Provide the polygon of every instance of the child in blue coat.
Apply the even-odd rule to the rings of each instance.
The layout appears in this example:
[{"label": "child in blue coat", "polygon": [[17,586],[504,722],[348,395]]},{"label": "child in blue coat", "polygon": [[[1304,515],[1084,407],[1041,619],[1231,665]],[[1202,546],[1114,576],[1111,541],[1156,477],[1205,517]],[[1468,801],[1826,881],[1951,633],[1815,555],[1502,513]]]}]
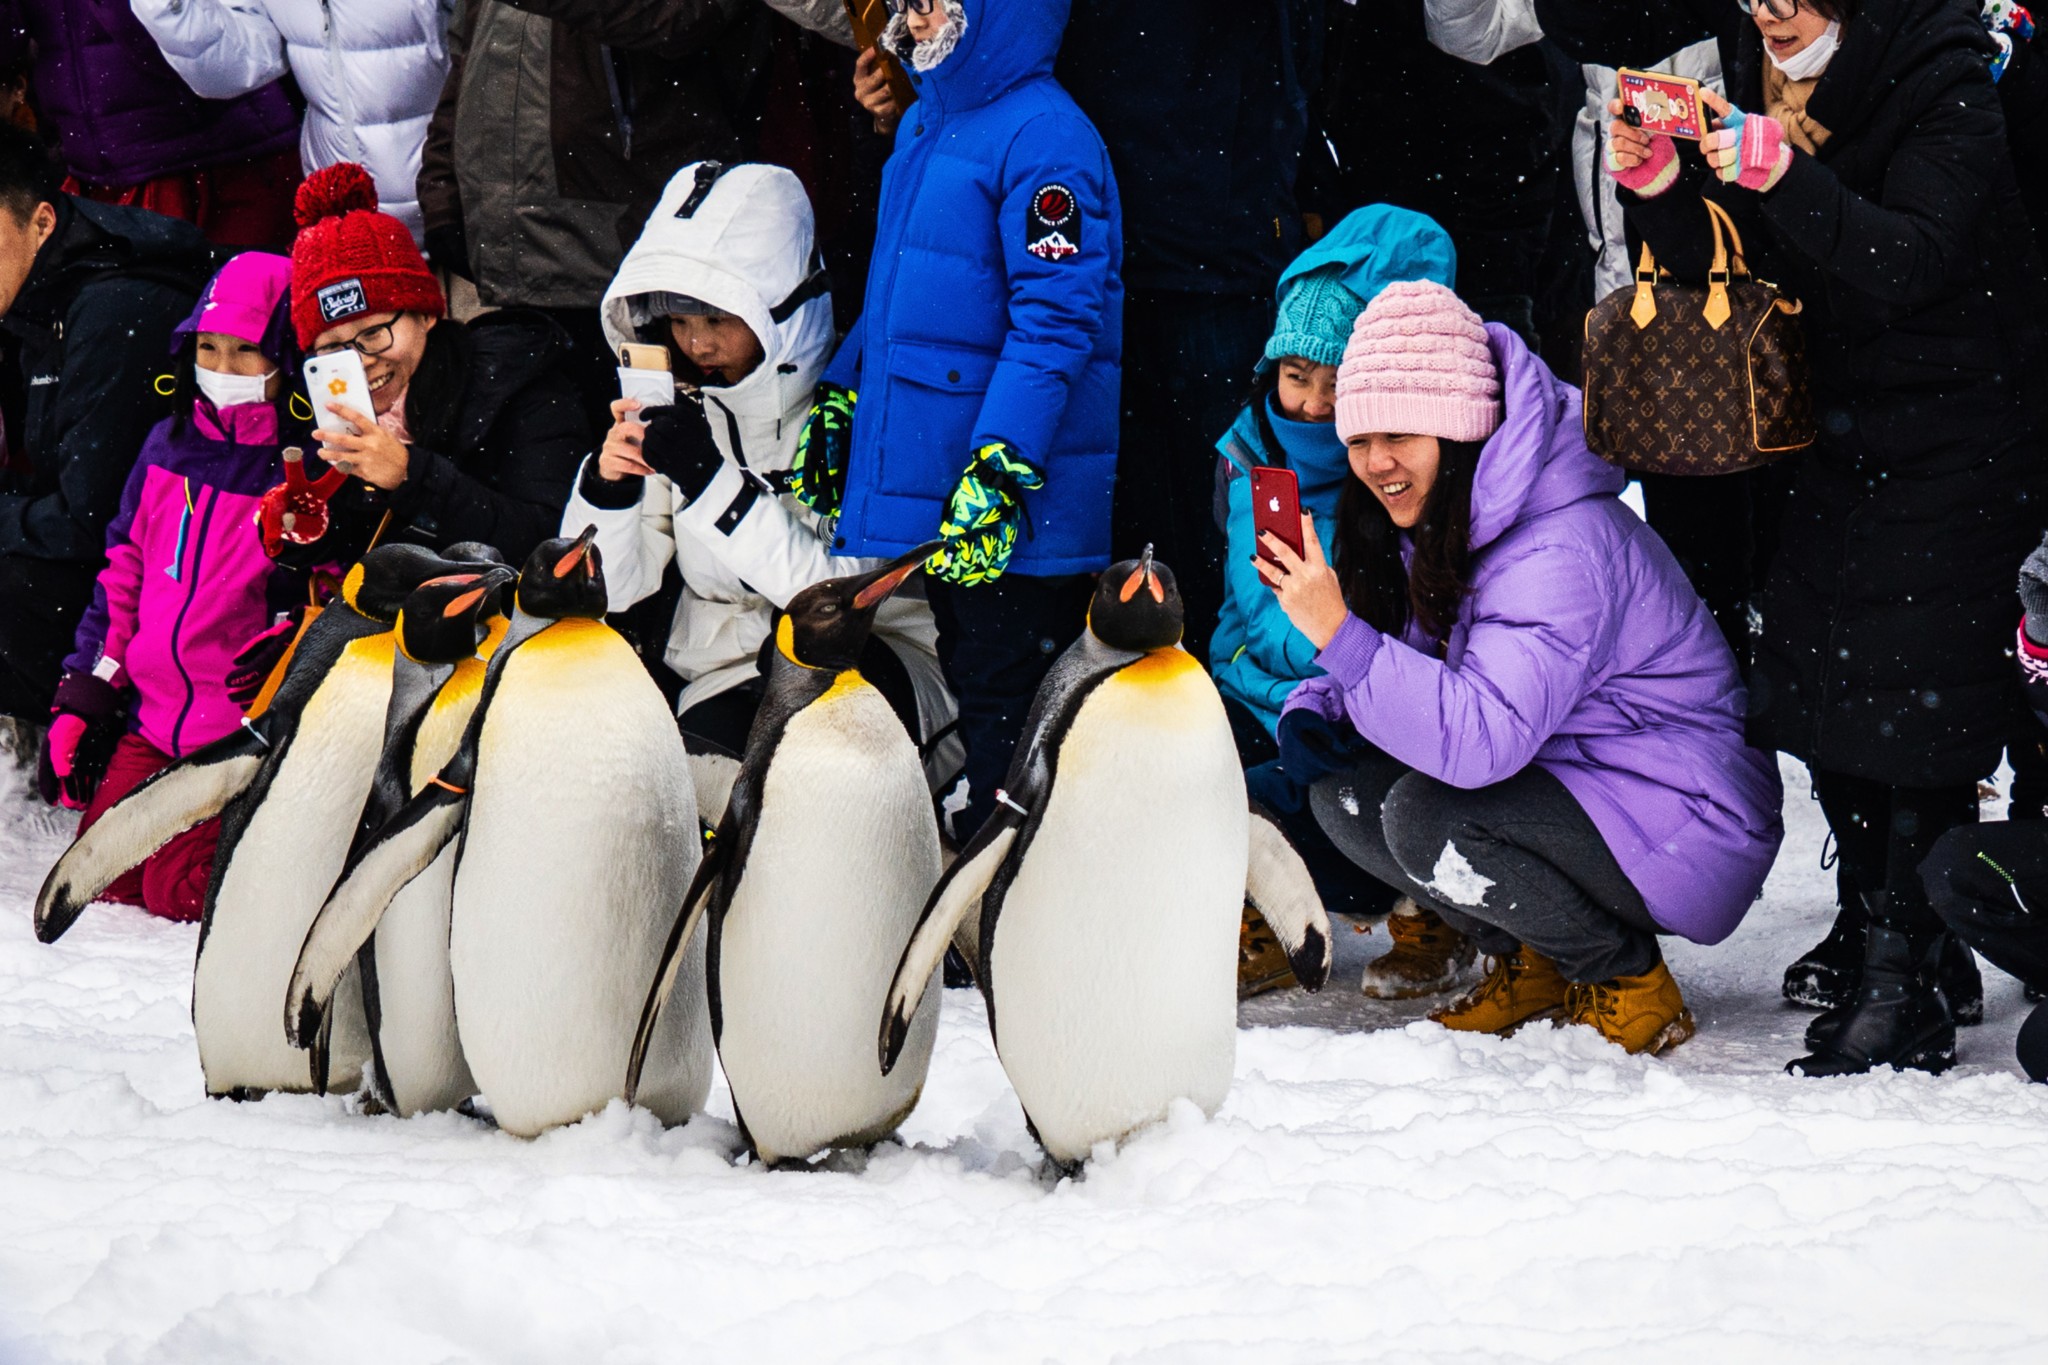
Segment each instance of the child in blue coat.
[{"label": "child in blue coat", "polygon": [[[1279,815],[1315,877],[1327,909],[1359,916],[1394,912],[1389,924],[1396,948],[1366,970],[1365,993],[1392,999],[1423,994],[1445,987],[1474,956],[1471,945],[1433,914],[1365,877],[1329,842],[1306,809],[1306,784],[1284,770],[1275,738],[1281,707],[1300,681],[1319,674],[1315,646],[1289,622],[1255,568],[1256,545],[1249,471],[1260,464],[1292,469],[1327,556],[1341,492],[1350,474],[1348,453],[1334,426],[1336,370],[1357,317],[1386,284],[1404,279],[1453,283],[1456,253],[1446,231],[1426,215],[1385,205],[1369,205],[1350,214],[1288,267],[1279,281],[1277,321],[1257,373],[1251,399],[1221,440],[1227,538],[1224,603],[1210,654],[1213,676],[1224,698],[1253,795]],[[1247,962],[1247,989],[1264,975]]]}]

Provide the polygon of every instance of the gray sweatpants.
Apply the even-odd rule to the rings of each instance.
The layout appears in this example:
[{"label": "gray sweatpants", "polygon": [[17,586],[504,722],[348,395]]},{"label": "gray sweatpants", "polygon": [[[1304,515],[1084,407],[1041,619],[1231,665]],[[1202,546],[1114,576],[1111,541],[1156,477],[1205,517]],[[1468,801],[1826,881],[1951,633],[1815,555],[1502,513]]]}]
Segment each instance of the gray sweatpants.
[{"label": "gray sweatpants", "polygon": [[1409,768],[1377,749],[1351,772],[1325,777],[1310,790],[1315,818],[1341,851],[1374,877],[1432,908],[1489,954],[1504,955],[1524,943],[1554,960],[1569,981],[1596,982],[1647,971],[1660,960],[1654,920],[1592,821],[1560,780],[1533,764],[1503,782],[1472,790],[1457,789]]}]

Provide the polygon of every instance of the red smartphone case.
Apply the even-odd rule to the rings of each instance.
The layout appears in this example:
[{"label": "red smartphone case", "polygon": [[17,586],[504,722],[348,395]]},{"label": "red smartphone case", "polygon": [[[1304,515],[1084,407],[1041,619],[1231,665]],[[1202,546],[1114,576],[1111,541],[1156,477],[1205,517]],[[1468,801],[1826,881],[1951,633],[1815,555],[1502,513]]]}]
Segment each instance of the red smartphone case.
[{"label": "red smartphone case", "polygon": [[1623,69],[1617,73],[1618,94],[1624,106],[1624,120],[1647,132],[1698,141],[1706,131],[1704,110],[1699,97],[1699,84],[1694,79]]},{"label": "red smartphone case", "polygon": [[[1290,469],[1262,466],[1253,469],[1250,474],[1255,529],[1262,537],[1267,531],[1275,534],[1299,556],[1304,554],[1297,475]],[[1273,558],[1265,550],[1261,539],[1260,554],[1262,558]]]}]

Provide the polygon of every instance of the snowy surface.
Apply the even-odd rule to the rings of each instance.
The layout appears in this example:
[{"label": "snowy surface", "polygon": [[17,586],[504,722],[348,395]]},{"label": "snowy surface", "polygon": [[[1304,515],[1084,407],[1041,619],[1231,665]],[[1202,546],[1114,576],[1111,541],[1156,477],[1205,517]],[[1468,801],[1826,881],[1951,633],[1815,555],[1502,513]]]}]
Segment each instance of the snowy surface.
[{"label": "snowy surface", "polygon": [[1386,939],[1340,929],[1339,979],[1324,996],[1270,995],[1245,1008],[1235,1087],[1214,1121],[1189,1110],[1091,1165],[1081,1181],[1046,1182],[970,992],[949,992],[926,1096],[896,1143],[833,1171],[786,1173],[733,1165],[737,1131],[716,1115],[671,1132],[620,1106],[530,1143],[453,1115],[364,1119],[339,1098],[285,1097],[243,1106],[204,1100],[186,1012],[195,930],[97,907],[56,947],[33,942],[27,907],[69,828],[0,773],[0,1361],[343,1362],[1063,1362],[2048,1360],[2048,1088],[2024,1085],[2010,1060],[2022,1004],[2016,983],[1988,972],[1988,1023],[1964,1034],[1959,1072],[1806,1082],[1779,1074],[1809,1016],[1779,1004],[1778,973],[1822,931],[1833,886],[1817,865],[1821,826],[1795,770],[1788,769],[1791,836],[1764,903],[1727,945],[1670,952],[1702,1032],[1664,1061],[1631,1060],[1582,1030],[1534,1029],[1511,1040],[1459,1037],[1355,993],[1358,970]]}]

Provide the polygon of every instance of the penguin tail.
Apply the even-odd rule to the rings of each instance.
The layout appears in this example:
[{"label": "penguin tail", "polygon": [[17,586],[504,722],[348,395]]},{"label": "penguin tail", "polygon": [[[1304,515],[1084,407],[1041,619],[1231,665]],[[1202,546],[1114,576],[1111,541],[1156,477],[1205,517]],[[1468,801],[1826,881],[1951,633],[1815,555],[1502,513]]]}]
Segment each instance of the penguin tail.
[{"label": "penguin tail", "polygon": [[351,860],[307,930],[286,997],[285,1032],[294,1047],[311,1050],[318,1043],[327,1010],[343,976],[397,894],[432,863],[459,832],[469,803],[467,793],[432,781],[381,828],[375,839]]},{"label": "penguin tail", "polygon": [[1305,863],[1273,816],[1255,802],[1251,804],[1250,841],[1245,899],[1260,913],[1277,938],[1297,979],[1309,991],[1318,991],[1328,982],[1335,950],[1327,915]]},{"label": "penguin tail", "polygon": [[638,1024],[629,1057],[623,1097],[630,1106],[636,1101],[637,1091],[659,1016],[676,983],[688,944],[710,903],[715,886],[730,857],[737,833],[728,819],[698,867],[663,950],[663,954]]},{"label": "penguin tail", "polygon": [[75,841],[48,874],[36,901],[34,925],[36,936],[42,943],[55,943],[75,922],[84,909],[120,875],[141,863],[177,835],[214,816],[253,782],[270,745],[252,726],[244,725],[232,734],[187,756],[150,777],[114,804]]},{"label": "penguin tail", "polygon": [[878,1037],[878,1058],[882,1075],[889,1075],[900,1055],[914,1016],[959,924],[979,902],[1013,847],[1021,826],[1016,815],[1001,809],[978,832],[935,887],[903,953],[886,1000]]}]

